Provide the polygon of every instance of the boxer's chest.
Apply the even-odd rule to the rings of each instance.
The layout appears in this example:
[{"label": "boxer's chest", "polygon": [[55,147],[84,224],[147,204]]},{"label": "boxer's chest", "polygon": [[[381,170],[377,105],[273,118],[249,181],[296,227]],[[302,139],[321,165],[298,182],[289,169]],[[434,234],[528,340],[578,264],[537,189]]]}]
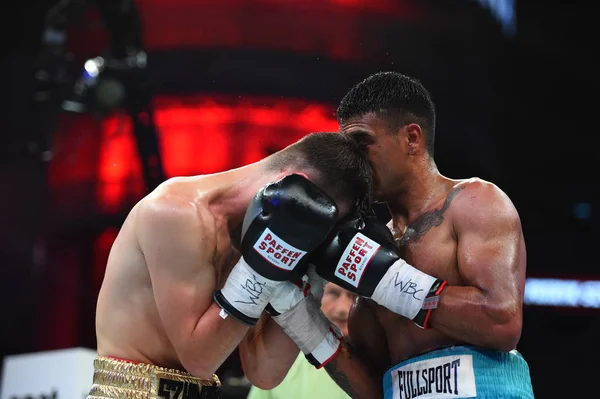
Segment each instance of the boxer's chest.
[{"label": "boxer's chest", "polygon": [[[408,228],[392,230],[402,258],[416,268],[430,275],[447,280],[451,284],[460,284],[460,277],[457,267],[457,243],[452,233],[451,227],[447,221],[442,221],[438,224],[434,224],[429,227],[409,225]],[[423,330],[416,326],[413,322],[382,307],[377,307],[377,318],[385,332],[388,344],[389,356],[393,364],[405,359],[449,343],[449,338],[434,330]],[[405,230],[404,234],[398,233]],[[398,339],[401,335],[402,339]]]},{"label": "boxer's chest", "polygon": [[452,284],[459,284],[460,277],[457,266],[457,242],[452,232],[451,222],[447,220],[427,220],[419,219],[403,228],[399,227],[392,230],[397,248],[399,249],[400,255],[405,261],[420,270],[435,277],[447,280]]}]

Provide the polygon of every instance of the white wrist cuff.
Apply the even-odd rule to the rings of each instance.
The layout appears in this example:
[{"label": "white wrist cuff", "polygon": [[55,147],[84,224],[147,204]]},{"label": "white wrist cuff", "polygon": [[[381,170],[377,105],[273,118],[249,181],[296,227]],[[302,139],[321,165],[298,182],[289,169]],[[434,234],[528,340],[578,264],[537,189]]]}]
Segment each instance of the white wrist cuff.
[{"label": "white wrist cuff", "polygon": [[259,318],[262,312],[266,307],[277,288],[282,282],[264,278],[248,265],[242,257],[236,265],[235,265],[228,277],[223,288],[221,289],[221,293],[231,306],[250,318]]},{"label": "white wrist cuff", "polygon": [[313,296],[309,295],[287,312],[272,318],[296,344],[312,364],[319,368],[332,359],[339,350],[340,344],[341,333],[325,316],[321,311],[319,304]]},{"label": "white wrist cuff", "polygon": [[278,286],[269,302],[275,311],[280,314],[287,312],[306,297],[301,288],[288,281],[286,281]]},{"label": "white wrist cuff", "polygon": [[385,307],[395,313],[412,320],[418,313],[421,309],[424,301],[436,279],[436,278],[429,275],[418,270],[401,259],[398,259],[388,270],[375,289],[371,298],[380,305]]},{"label": "white wrist cuff", "polygon": [[309,362],[318,369],[323,367],[337,355],[341,347],[341,339],[343,335],[336,326],[332,324],[330,331],[323,340],[312,352],[305,355]]}]

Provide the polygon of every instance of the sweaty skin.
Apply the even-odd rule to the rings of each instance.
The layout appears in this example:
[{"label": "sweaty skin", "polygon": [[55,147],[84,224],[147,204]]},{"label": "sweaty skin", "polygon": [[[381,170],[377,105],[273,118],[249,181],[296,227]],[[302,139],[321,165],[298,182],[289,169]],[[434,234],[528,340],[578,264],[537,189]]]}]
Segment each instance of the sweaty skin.
[{"label": "sweaty skin", "polygon": [[212,304],[211,294],[240,256],[231,244],[226,220],[215,215],[210,210],[212,202],[218,197],[218,192],[210,189],[206,178],[172,178],[134,207],[126,219],[112,248],[98,300],[96,322],[99,355],[107,355],[194,372],[192,356],[188,360],[181,355],[192,350],[201,360],[203,345],[193,350],[193,341],[199,341],[197,328],[206,312],[212,316],[212,328],[223,328],[222,334],[239,341],[246,332],[244,326],[233,319],[219,320],[217,307]]},{"label": "sweaty skin", "polygon": [[[281,382],[298,354],[298,347],[265,312],[256,327],[250,328],[233,317],[221,318],[219,307],[213,303],[212,296],[217,289],[221,289],[233,267],[240,258],[239,246],[241,223],[250,200],[265,185],[291,173],[299,173],[310,179],[313,171],[283,170],[272,172],[258,162],[237,169],[212,175],[174,178],[165,182],[135,206],[126,219],[112,247],[98,299],[96,317],[97,351],[99,356],[111,356],[186,371],[199,378],[210,378],[238,345],[245,374],[254,385],[264,389],[272,388]],[[337,200],[340,217],[349,212],[350,202]],[[278,370],[272,370],[271,362],[279,364]]]},{"label": "sweaty skin", "polygon": [[[372,361],[383,370],[401,361],[441,347],[459,344],[472,344],[504,350],[513,350],[517,342],[501,343],[495,337],[502,337],[503,328],[514,330],[512,315],[522,313],[521,302],[524,286],[525,260],[525,245],[518,220],[510,201],[493,185],[478,179],[463,181],[448,181],[448,195],[408,224],[392,220],[389,225],[395,237],[402,258],[408,263],[429,274],[448,281],[449,286],[441,294],[439,309],[444,308],[444,312],[433,311],[430,321],[431,329],[422,330],[411,321],[395,314],[369,300],[362,298],[357,302],[350,315],[350,337],[365,335],[370,326],[363,319],[368,318],[381,326],[381,339],[388,343],[385,348],[362,353],[372,354]],[[480,320],[482,324],[472,324],[474,320]],[[452,315],[463,315],[453,319]]]},{"label": "sweaty skin", "polygon": [[[402,361],[420,354],[451,345],[468,344],[507,352],[515,348],[520,337],[522,325],[522,310],[526,265],[526,249],[519,216],[509,197],[492,183],[477,178],[456,180],[441,176],[433,162],[427,162],[420,127],[415,124],[406,125],[397,135],[390,134],[385,124],[372,113],[340,126],[342,133],[358,135],[367,148],[373,169],[376,196],[387,202],[392,218],[388,225],[394,236],[402,258],[417,269],[448,282],[448,286],[442,291],[438,308],[432,312],[427,330],[422,330],[411,321],[388,310],[365,298],[358,299],[350,312],[348,342],[341,353],[326,368],[334,380],[354,398],[376,398],[382,396],[381,386],[384,373],[388,368]],[[365,364],[372,372],[373,380],[352,378]]]},{"label": "sweaty skin", "polygon": [[[224,319],[219,316],[220,309],[212,300],[212,293],[221,286],[241,255],[234,246],[239,244],[239,231],[245,210],[250,200],[261,187],[278,177],[263,172],[259,163],[214,175],[170,179],[138,203],[129,214],[112,247],[97,304],[96,327],[99,355],[115,357],[183,370],[201,378],[209,378],[238,345],[250,328],[232,317]],[[288,351],[298,350],[292,342],[271,320],[263,320],[260,325],[262,333],[266,334],[273,344]],[[258,357],[270,354],[266,348],[252,348]],[[247,375],[254,377],[253,369]]]}]

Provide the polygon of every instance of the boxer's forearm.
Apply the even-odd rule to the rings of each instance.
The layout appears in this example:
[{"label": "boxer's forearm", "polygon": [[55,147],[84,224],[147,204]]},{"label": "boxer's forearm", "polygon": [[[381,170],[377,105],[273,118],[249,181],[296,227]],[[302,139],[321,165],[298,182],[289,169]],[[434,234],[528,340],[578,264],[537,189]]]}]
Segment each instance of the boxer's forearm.
[{"label": "boxer's forearm", "polygon": [[219,314],[221,310],[214,302],[205,313],[198,320],[191,334],[178,345],[178,353],[181,361],[188,372],[197,377],[205,379],[210,378],[238,345],[248,331],[249,327],[235,318],[230,316],[223,319]]},{"label": "boxer's forearm", "polygon": [[298,347],[268,315],[264,315],[257,325],[248,332],[240,344],[240,358],[244,372],[249,381],[255,386],[262,389],[271,389],[279,385],[284,378],[297,357],[299,352]]},{"label": "boxer's forearm", "polygon": [[383,398],[382,385],[382,376],[375,376],[362,360],[357,356],[352,347],[347,341],[343,341],[342,346],[338,355],[324,366],[329,375],[337,384],[341,388],[353,399],[374,399]]},{"label": "boxer's forearm", "polygon": [[521,334],[521,311],[519,306],[509,306],[508,301],[496,300],[475,287],[447,286],[441,294],[438,308],[432,312],[428,326],[435,329],[457,340],[471,344],[504,351],[509,351],[515,348]]}]

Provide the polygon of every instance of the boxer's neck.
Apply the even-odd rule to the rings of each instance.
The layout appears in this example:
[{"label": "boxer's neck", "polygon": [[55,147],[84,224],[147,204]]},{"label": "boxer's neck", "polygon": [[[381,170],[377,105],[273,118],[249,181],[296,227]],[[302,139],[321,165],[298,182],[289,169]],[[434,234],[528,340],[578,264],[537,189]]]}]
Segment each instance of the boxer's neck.
[{"label": "boxer's neck", "polygon": [[451,180],[441,175],[434,161],[428,157],[424,157],[411,165],[410,171],[405,176],[393,200],[388,201],[388,207],[394,221],[394,225],[405,225],[445,197],[448,191],[449,185],[453,184]]},{"label": "boxer's neck", "polygon": [[210,207],[213,214],[219,217],[226,219],[230,232],[237,230],[242,223],[247,208],[251,200],[262,187],[271,182],[277,179],[277,173],[269,170],[266,166],[262,161],[214,175],[215,180],[210,202]]}]

